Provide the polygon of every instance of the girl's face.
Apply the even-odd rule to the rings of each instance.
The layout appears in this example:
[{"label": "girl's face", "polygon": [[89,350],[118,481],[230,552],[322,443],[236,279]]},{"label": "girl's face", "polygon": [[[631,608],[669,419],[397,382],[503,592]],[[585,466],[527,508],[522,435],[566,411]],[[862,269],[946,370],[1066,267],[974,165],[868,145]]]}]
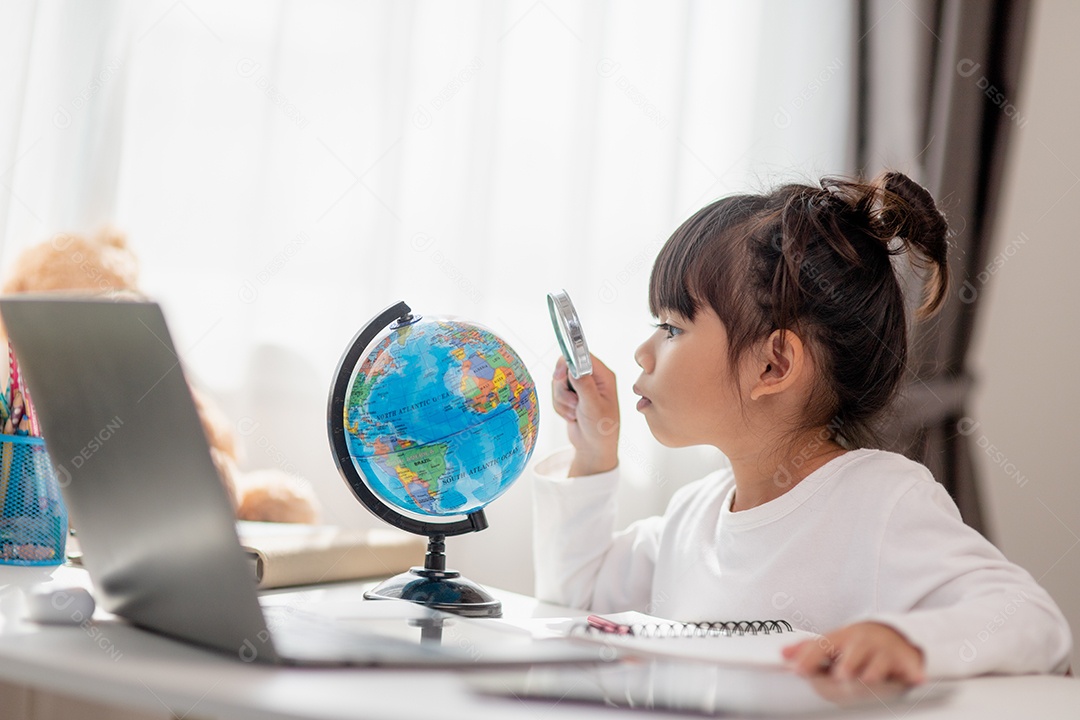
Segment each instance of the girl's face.
[{"label": "girl's face", "polygon": [[692,322],[674,312],[662,311],[656,330],[635,351],[635,361],[643,370],[632,390],[642,397],[636,408],[643,413],[654,436],[664,445],[672,447],[706,444],[723,448],[732,437],[742,415],[737,379],[728,358],[728,340],[725,328],[713,310],[706,305],[700,309]]}]

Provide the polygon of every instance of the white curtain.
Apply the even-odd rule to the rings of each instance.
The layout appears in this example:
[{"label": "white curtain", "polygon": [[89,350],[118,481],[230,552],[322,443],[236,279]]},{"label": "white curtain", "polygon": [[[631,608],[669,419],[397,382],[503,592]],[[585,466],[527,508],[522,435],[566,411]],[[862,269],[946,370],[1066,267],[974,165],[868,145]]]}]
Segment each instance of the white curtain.
[{"label": "white curtain", "polygon": [[[579,307],[593,351],[617,371],[624,404],[622,457],[629,476],[622,497],[625,518],[661,511],[673,490],[722,460],[715,452],[661,452],[632,406],[633,350],[649,331],[646,292],[651,263],[661,243],[688,214],[723,194],[848,170],[854,41],[850,3],[612,1],[366,2],[52,1],[6,0],[0,7],[0,256],[6,269],[20,250],[62,231],[92,232],[106,222],[123,229],[141,259],[143,290],[163,303],[190,377],[221,400],[245,445],[247,468],[278,466],[310,480],[333,523],[376,524],[351,498],[333,466],[325,436],[325,397],[338,356],[359,326],[384,306],[403,299],[421,314],[459,315],[491,326],[514,346],[534,374],[543,403],[538,457],[566,441],[564,428],[549,406],[548,378],[558,352],[546,313],[545,293],[566,287]],[[524,481],[489,508],[490,529],[449,543],[450,563],[480,580],[527,592],[531,587],[529,489]]]}]

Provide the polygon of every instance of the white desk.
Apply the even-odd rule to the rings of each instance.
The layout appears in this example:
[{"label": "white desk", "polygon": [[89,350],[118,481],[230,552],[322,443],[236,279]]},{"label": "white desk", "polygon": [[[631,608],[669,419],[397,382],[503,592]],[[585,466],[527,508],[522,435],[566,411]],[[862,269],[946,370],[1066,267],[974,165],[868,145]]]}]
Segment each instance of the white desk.
[{"label": "white desk", "polygon": [[[87,584],[85,572],[67,567],[45,570],[0,566],[0,680],[88,701],[181,718],[306,718],[331,719],[427,717],[474,720],[516,718],[551,718],[553,706],[573,717],[612,718],[612,710],[600,706],[482,697],[466,688],[466,672],[350,669],[315,670],[247,665],[228,658],[137,630],[100,612],[89,627],[39,626],[26,620],[23,592],[31,584],[52,578],[67,584]],[[985,678],[941,684],[953,690],[945,700],[917,705],[905,715],[911,718],[1075,718],[1080,717],[1080,680],[1037,676],[1033,677]],[[518,595],[500,592],[506,617],[565,616],[571,612]],[[341,584],[308,591],[331,599],[358,595],[362,584]],[[885,708],[845,713],[844,717],[892,717]],[[668,717],[664,713],[650,713],[649,717]]]}]

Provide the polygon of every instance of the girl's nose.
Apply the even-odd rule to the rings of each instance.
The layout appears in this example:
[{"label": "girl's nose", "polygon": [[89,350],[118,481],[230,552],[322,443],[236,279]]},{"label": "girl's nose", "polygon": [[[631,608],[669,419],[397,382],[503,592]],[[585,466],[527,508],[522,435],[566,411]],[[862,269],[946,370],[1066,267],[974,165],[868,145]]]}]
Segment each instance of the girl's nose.
[{"label": "girl's nose", "polygon": [[649,345],[649,341],[647,340],[635,349],[634,358],[636,363],[641,369],[647,373],[652,371],[653,361],[652,354]]}]

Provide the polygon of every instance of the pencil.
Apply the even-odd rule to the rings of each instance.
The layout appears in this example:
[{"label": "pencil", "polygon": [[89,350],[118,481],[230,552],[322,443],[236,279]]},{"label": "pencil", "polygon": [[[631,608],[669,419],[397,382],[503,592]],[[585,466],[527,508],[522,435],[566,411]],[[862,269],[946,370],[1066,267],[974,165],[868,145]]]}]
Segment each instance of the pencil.
[{"label": "pencil", "polygon": [[4,424],[3,432],[6,434],[15,434],[20,428],[24,415],[25,407],[21,390],[15,390],[12,399],[11,412]]},{"label": "pencil", "polygon": [[8,346],[9,366],[9,380],[11,396],[14,400],[14,393],[20,389],[20,381],[17,364],[15,358],[13,348],[9,340]]},{"label": "pencil", "polygon": [[28,386],[23,384],[22,389],[24,397],[24,422],[29,423],[29,434],[33,436],[40,436],[40,431],[29,390]]},{"label": "pencil", "polygon": [[8,412],[3,427],[3,434],[13,434],[18,427],[18,423],[21,418],[14,415],[16,407],[16,399],[21,397],[19,390],[19,381],[18,372],[15,362],[13,349],[9,340],[8,345],[9,367],[9,384],[6,393],[7,396],[5,400],[8,407]]},{"label": "pencil", "polygon": [[39,435],[35,416],[28,389],[22,381],[17,360],[15,356],[13,347],[9,341],[8,345],[9,365],[9,375],[11,384],[12,400],[12,408],[16,405],[17,394],[21,399],[22,417],[13,420],[13,429],[17,434],[21,430],[22,434]]}]

